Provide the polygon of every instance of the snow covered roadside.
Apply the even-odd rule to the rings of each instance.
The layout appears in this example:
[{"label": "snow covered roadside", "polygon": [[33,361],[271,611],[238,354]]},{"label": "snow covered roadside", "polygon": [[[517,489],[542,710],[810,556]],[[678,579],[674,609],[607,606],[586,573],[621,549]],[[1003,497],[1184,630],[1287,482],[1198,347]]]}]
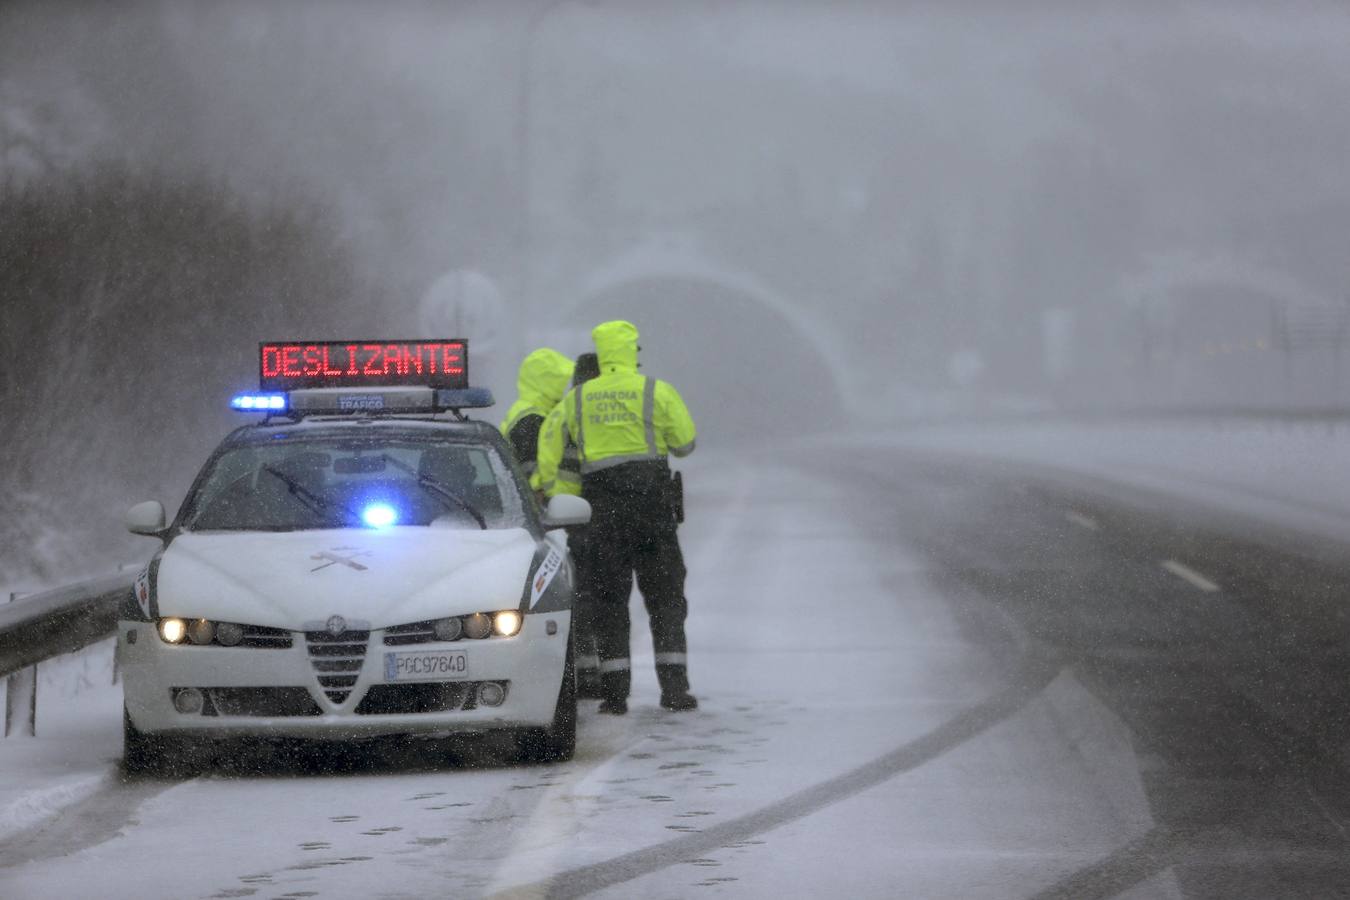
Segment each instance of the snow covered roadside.
[{"label": "snow covered roadside", "polygon": [[[1033,893],[1057,877],[1106,855],[1153,825],[1128,730],[1066,672],[1005,720],[913,768],[897,768],[865,790],[851,791],[849,782],[1004,687],[988,660],[961,636],[924,560],[891,542],[875,506],[832,492],[819,481],[763,463],[748,498],[709,471],[689,483],[723,499],[722,531],[690,542],[691,593],[716,612],[691,613],[691,642],[713,696],[699,716],[716,715],[717,730],[640,747],[670,761],[701,759],[714,732],[748,728],[763,759],[733,760],[728,785],[691,783],[684,791],[667,790],[676,809],[705,806],[674,825],[634,808],[629,816],[612,815],[623,799],[622,775],[640,772],[632,762],[618,758],[566,792],[613,804],[608,809],[582,810],[567,852],[575,872],[629,865],[638,875],[598,891],[598,897],[667,896],[915,896],[1006,897]],[[500,893],[502,897],[569,896],[588,882],[568,875]],[[1132,897],[1179,897],[1172,873],[1163,873],[1127,894]],[[839,793],[825,804],[794,812],[794,799],[829,779]],[[520,884],[539,863],[519,852],[509,883]],[[690,854],[701,830],[728,839]],[[654,794],[655,771],[638,780],[634,794]],[[816,628],[822,611],[836,616],[838,627]],[[648,865],[664,845],[668,867]],[[772,759],[772,768],[756,773],[754,763]],[[676,831],[656,845],[660,826]],[[635,844],[648,849],[620,857]]]},{"label": "snow covered roadside", "polygon": [[113,640],[109,638],[81,651],[42,662],[38,667],[37,736],[0,739],[0,843],[81,801],[117,776],[117,764],[121,754],[120,737],[121,686],[112,683]]},{"label": "snow covered roadside", "polygon": [[872,435],[858,440],[865,445],[906,447],[1045,466],[1118,484],[1175,496],[1267,524],[1343,542],[1350,534],[1350,423],[1198,419],[1193,422],[1172,420],[1087,423],[1033,422],[1010,424],[932,426]]},{"label": "snow covered roadside", "polygon": [[[586,869],[607,872],[601,896],[800,895],[999,897],[1031,892],[1110,852],[1152,827],[1128,733],[1067,676],[1027,689],[1022,704],[907,764],[891,760],[1004,691],[1004,666],[967,637],[926,561],[897,543],[891,505],[867,502],[885,485],[819,477],[813,468],[708,456],[691,476],[685,550],[689,563],[691,675],[702,706],[694,713],[674,715],[657,709],[652,653],[639,600],[634,606],[634,698],[629,716],[605,719],[584,703],[576,759],[557,766],[393,767],[345,774],[209,774],[121,804],[135,826],[0,871],[0,895],[34,898],[77,895],[97,878],[103,897],[162,896],[164,859],[194,859],[173,872],[176,896],[511,896],[572,895]],[[822,803],[793,801],[821,786],[831,789]],[[1174,896],[1165,876],[1147,896]],[[707,834],[716,846],[686,853]],[[117,722],[104,726],[115,743]]]}]

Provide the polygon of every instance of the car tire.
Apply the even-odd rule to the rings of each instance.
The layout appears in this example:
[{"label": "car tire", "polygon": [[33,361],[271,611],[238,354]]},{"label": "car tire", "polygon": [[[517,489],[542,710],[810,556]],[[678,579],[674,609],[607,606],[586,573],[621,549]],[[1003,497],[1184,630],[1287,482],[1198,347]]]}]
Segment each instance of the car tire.
[{"label": "car tire", "polygon": [[570,639],[552,725],[545,729],[535,729],[525,732],[519,739],[520,759],[527,762],[561,762],[571,759],[574,753],[576,741],[577,701],[575,667]]},{"label": "car tire", "polygon": [[177,773],[183,765],[185,757],[179,742],[172,739],[145,734],[136,729],[124,705],[124,740],[123,771],[130,775],[168,775]]}]

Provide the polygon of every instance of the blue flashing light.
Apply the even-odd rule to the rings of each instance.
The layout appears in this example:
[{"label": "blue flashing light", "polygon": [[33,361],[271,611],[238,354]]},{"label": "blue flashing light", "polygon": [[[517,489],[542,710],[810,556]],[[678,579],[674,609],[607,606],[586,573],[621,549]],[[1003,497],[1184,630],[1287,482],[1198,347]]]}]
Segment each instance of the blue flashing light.
[{"label": "blue flashing light", "polygon": [[441,409],[458,409],[485,408],[494,405],[494,398],[490,389],[481,387],[470,387],[461,389],[440,389],[436,391],[436,408]]},{"label": "blue flashing light", "polygon": [[365,507],[362,511],[362,520],[370,528],[383,528],[396,524],[398,517],[397,511],[387,503],[374,503]]},{"label": "blue flashing light", "polygon": [[281,412],[287,409],[287,396],[283,393],[275,393],[273,394],[248,394],[238,395],[232,398],[230,405],[235,410],[250,412]]}]

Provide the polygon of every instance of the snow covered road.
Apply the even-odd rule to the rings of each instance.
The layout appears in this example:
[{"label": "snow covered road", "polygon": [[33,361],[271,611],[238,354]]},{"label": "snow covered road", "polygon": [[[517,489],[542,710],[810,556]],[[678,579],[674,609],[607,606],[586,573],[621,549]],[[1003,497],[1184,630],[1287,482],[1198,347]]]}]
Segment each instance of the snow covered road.
[{"label": "snow covered road", "polygon": [[[86,800],[10,837],[0,852],[0,895],[9,898],[82,896],[145,897],[706,896],[812,895],[997,897],[1030,896],[1153,828],[1129,734],[1117,719],[993,605],[953,581],[934,558],[906,542],[901,524],[908,513],[886,452],[837,468],[815,448],[753,466],[708,454],[690,469],[689,523],[683,533],[689,564],[691,679],[703,703],[698,713],[678,715],[659,710],[645,617],[635,602],[635,698],[627,718],[602,718],[584,703],[577,756],[563,765],[512,767],[473,757],[447,760],[422,743],[345,757],[275,761],[258,772],[248,763],[182,782],[108,780]],[[110,769],[118,727],[116,691],[101,691],[103,710],[64,727],[67,740],[99,748],[96,760],[68,777],[103,777]],[[1175,896],[1175,884],[1165,872],[1140,883],[1138,896]]]}]

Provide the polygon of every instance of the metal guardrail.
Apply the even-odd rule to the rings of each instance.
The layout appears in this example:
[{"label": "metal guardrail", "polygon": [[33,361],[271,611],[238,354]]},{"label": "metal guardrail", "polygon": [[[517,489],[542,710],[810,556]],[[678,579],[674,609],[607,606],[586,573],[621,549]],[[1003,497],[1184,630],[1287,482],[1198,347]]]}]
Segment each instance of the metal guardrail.
[{"label": "metal guardrail", "polygon": [[1333,426],[1350,424],[1350,405],[1301,408],[1194,406],[1121,406],[1117,407],[1049,406],[1025,409],[966,410],[918,415],[886,423],[882,426],[888,429],[959,425],[1054,424],[1109,424],[1115,422],[1171,421],[1200,424],[1229,423],[1263,424],[1283,428],[1302,425]]},{"label": "metal guardrail", "polygon": [[115,628],[118,606],[131,589],[136,572],[124,572],[119,574],[27,596],[8,604],[0,604],[0,677],[7,676],[49,658],[81,649],[111,635]]},{"label": "metal guardrail", "polygon": [[[31,666],[6,677],[4,737],[19,736],[36,736],[37,666]],[[17,592],[11,592],[9,602],[13,602],[25,595]]]}]

